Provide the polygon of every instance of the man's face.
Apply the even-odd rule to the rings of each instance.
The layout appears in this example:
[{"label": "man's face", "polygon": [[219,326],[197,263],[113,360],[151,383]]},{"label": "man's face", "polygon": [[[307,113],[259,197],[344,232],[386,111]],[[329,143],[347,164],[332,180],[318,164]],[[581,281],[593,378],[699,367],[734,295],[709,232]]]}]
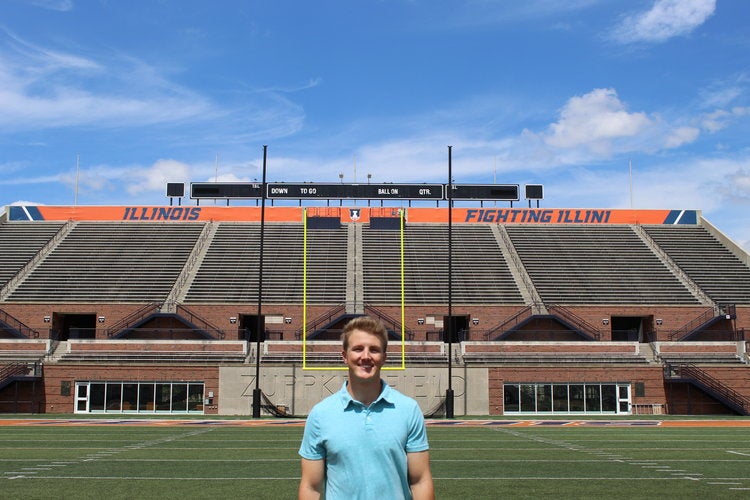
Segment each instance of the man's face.
[{"label": "man's face", "polygon": [[349,344],[348,349],[342,352],[344,362],[348,368],[350,378],[356,378],[363,381],[380,379],[380,370],[386,360],[386,353],[381,344],[381,340],[376,336],[361,330],[353,330],[349,338]]}]

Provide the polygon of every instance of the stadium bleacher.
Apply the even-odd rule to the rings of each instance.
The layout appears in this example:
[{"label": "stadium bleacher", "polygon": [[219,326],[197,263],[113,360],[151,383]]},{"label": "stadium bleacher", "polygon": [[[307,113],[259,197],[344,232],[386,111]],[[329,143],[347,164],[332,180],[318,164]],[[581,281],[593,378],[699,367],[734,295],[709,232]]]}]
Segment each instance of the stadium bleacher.
[{"label": "stadium bleacher", "polygon": [[13,224],[0,224],[0,254],[2,258],[0,262],[0,288],[7,284],[9,280],[19,273],[26,264],[39,254],[43,247],[52,240],[65,224],[57,222],[48,222],[44,223],[34,222],[22,222]]},{"label": "stadium bleacher", "polygon": [[145,302],[165,300],[194,246],[203,228],[203,224],[177,223],[81,222],[53,249],[49,252],[29,274],[5,299],[9,302]]},{"label": "stadium bleacher", "polygon": [[699,304],[698,300],[684,287],[670,271],[647,247],[628,226],[520,226],[508,225],[506,229],[543,302],[554,304]]},{"label": "stadium bleacher", "polygon": [[695,282],[708,295],[717,303],[726,304],[743,304],[750,303],[750,268],[702,226],[670,227],[649,226],[643,227],[654,240]]}]

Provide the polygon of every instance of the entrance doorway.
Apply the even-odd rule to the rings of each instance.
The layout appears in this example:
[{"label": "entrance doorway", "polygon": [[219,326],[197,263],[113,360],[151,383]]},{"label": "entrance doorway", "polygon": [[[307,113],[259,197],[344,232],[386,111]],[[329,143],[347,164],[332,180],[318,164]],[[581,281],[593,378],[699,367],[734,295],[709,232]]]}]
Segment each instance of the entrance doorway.
[{"label": "entrance doorway", "polygon": [[70,339],[92,339],[96,338],[96,313],[64,313],[54,312],[52,322],[53,340],[66,341]]},{"label": "entrance doorway", "polygon": [[467,340],[469,327],[469,315],[462,315],[458,316],[454,315],[452,316],[444,316],[443,320],[444,322],[444,331],[443,338],[445,342],[448,342],[448,332],[452,332],[452,337],[451,342],[456,343]]},{"label": "entrance doorway", "polygon": [[651,341],[650,336],[653,331],[653,316],[645,317],[623,317],[613,316],[611,320],[612,341],[648,342]]},{"label": "entrance doorway", "polygon": [[[239,317],[239,330],[241,333],[241,338],[250,342],[257,342],[258,338],[257,334],[258,328],[258,315],[241,314]],[[265,322],[265,315],[261,316],[260,327],[261,334],[260,341],[264,341],[266,337],[265,333],[266,329]]]}]

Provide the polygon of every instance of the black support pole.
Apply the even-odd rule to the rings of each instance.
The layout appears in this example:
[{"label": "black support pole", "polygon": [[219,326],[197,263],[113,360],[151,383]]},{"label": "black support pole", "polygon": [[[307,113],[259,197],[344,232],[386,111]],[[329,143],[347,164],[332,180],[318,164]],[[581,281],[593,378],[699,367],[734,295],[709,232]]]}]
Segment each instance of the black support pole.
[{"label": "black support pole", "polygon": [[452,350],[454,322],[452,316],[452,213],[453,206],[452,193],[452,146],[448,146],[448,184],[447,188],[448,210],[448,325],[444,330],[448,337],[448,388],[446,392],[445,402],[446,418],[454,418],[454,394],[452,386]]},{"label": "black support pole", "polygon": [[260,418],[261,414],[261,404],[260,373],[260,361],[261,339],[263,334],[262,315],[263,265],[264,241],[265,208],[266,192],[266,187],[267,145],[263,145],[263,154],[261,196],[261,214],[258,279],[257,313],[256,336],[256,357],[255,388],[253,389],[252,404],[252,414],[253,418]]}]

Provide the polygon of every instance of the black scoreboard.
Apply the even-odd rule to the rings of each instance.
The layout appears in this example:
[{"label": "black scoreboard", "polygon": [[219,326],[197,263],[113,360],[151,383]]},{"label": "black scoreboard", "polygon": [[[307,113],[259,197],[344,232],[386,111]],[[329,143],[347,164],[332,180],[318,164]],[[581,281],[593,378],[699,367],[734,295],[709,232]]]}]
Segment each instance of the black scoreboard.
[{"label": "black scoreboard", "polygon": [[371,200],[388,199],[437,200],[444,200],[444,189],[442,184],[397,184],[387,183],[383,184],[307,183],[267,183],[267,197],[271,199],[367,199]]},{"label": "black scoreboard", "polygon": [[453,191],[450,196],[452,200],[494,200],[519,201],[519,185],[515,184],[509,184],[505,185],[501,184],[452,184]]},{"label": "black scoreboard", "polygon": [[190,184],[191,190],[191,199],[257,199],[261,198],[262,192],[262,183],[228,183],[206,182],[199,183],[195,182]]},{"label": "black scoreboard", "polygon": [[[398,199],[413,200],[449,200],[448,186],[452,188],[450,200],[491,200],[520,201],[519,184],[405,184],[383,183],[376,184],[336,183],[266,183],[265,198],[270,199],[288,199],[292,200],[315,199],[355,199],[378,200]],[[195,199],[261,199],[263,191],[263,183],[253,182],[221,183],[203,182],[195,182],[190,185],[190,198]],[[526,195],[527,199],[542,199],[542,185],[527,185]]]}]

